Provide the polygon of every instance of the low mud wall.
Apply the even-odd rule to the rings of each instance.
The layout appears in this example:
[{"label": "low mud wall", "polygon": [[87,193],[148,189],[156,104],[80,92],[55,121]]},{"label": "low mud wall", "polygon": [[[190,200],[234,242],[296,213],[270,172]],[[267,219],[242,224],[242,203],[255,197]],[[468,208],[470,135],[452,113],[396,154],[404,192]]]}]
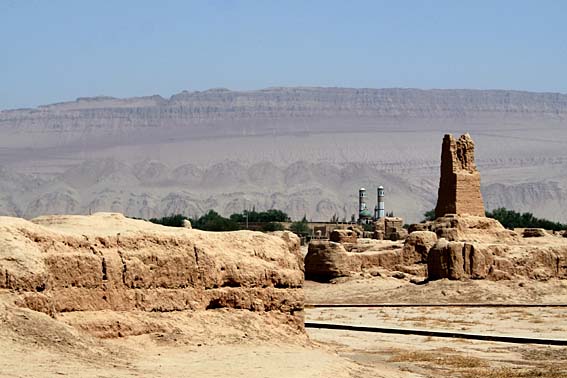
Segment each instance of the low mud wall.
[{"label": "low mud wall", "polygon": [[82,311],[99,311],[104,310],[158,312],[189,311],[224,308],[247,310],[257,312],[275,312],[286,315],[286,320],[302,328],[304,299],[303,288],[304,273],[298,238],[292,233],[282,232],[271,235],[248,231],[216,233],[180,228],[176,229],[152,224],[144,221],[128,219],[119,214],[102,213],[91,216],[57,216],[37,218],[31,222],[19,218],[0,217],[0,289],[9,289],[17,294],[19,304],[34,310],[52,314]]}]

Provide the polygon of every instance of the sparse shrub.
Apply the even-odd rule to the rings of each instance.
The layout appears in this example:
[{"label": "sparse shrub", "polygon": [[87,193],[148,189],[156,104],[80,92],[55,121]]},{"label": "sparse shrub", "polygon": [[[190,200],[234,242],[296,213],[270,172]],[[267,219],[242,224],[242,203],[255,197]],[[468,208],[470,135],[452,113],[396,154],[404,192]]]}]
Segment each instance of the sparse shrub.
[{"label": "sparse shrub", "polygon": [[435,210],[436,209],[430,209],[432,210],[426,211],[423,215],[424,217],[423,222],[428,221],[432,221],[436,219]]},{"label": "sparse shrub", "polygon": [[247,221],[253,223],[281,222],[286,222],[290,221],[289,215],[280,210],[275,209],[271,209],[261,212],[257,212],[254,207],[252,211],[245,210],[241,213],[236,213],[231,215],[230,218],[232,221],[242,223]]},{"label": "sparse shrub", "polygon": [[261,231],[268,232],[279,231],[283,231],[284,229],[283,225],[281,223],[277,222],[268,222],[262,226]]},{"label": "sparse shrub", "polygon": [[184,220],[190,219],[180,214],[174,214],[176,215],[172,215],[159,218],[152,218],[148,220],[153,223],[171,227],[183,227]]},{"label": "sparse shrub", "polygon": [[213,210],[210,211],[193,222],[192,223],[192,227],[198,229],[209,231],[232,231],[239,230],[240,226],[234,220],[223,217]]},{"label": "sparse shrub", "polygon": [[308,226],[308,222],[306,218],[306,216],[305,215],[301,221],[299,221],[293,222],[290,227],[291,231],[298,235],[303,236],[309,235],[310,231],[310,230]]}]

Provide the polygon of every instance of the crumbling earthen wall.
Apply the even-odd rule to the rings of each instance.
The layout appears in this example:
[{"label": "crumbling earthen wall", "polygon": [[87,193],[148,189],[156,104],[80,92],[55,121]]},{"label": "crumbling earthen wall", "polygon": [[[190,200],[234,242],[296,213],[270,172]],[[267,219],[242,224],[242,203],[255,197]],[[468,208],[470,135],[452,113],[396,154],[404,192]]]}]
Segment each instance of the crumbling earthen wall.
[{"label": "crumbling earthen wall", "polygon": [[281,232],[275,236],[249,231],[214,233],[182,228],[177,229],[155,225],[148,222],[127,219],[118,214],[96,214],[89,217],[76,216],[40,218],[33,223],[17,218],[0,217],[0,288],[11,289],[19,294],[21,305],[50,314],[64,312],[109,310],[159,312],[204,310],[217,308],[242,309],[258,312],[272,311],[287,315],[290,321],[302,328],[303,288],[304,272],[298,237],[288,232]]},{"label": "crumbling earthen wall", "polygon": [[446,278],[451,279],[484,279],[493,280],[512,279],[518,277],[537,280],[545,280],[553,278],[567,279],[567,243],[563,237],[545,233],[541,237],[521,236],[511,230],[507,230],[497,221],[490,218],[475,216],[453,216],[439,218],[430,222],[410,227],[410,230],[419,229],[410,233],[403,244],[386,241],[366,240],[362,243],[335,243],[327,241],[314,241],[310,243],[305,262],[306,278],[321,281],[328,281],[334,278],[369,273],[403,272],[418,277],[426,277],[430,280]]},{"label": "crumbling earthen wall", "polygon": [[356,243],[358,238],[358,237],[357,233],[353,230],[343,229],[336,229],[330,232],[329,240],[334,242],[341,243]]},{"label": "crumbling earthen wall", "polygon": [[521,242],[521,238],[516,232],[506,229],[495,219],[482,216],[457,216],[453,214],[438,218],[433,221],[410,225],[409,229],[410,235],[417,231],[430,231],[436,234],[438,238],[444,238],[450,241],[457,241],[461,240],[491,242],[504,242],[512,244],[516,244]]},{"label": "crumbling earthen wall", "polygon": [[398,217],[383,217],[374,222],[373,227],[373,238],[379,240],[393,240],[391,241],[403,240],[408,235],[407,230],[403,228],[404,222],[402,218]]},{"label": "crumbling earthen wall", "polygon": [[422,269],[415,267],[413,261],[408,264],[404,264],[404,261],[401,243],[383,242],[371,241],[375,244],[370,243],[361,251],[355,252],[351,252],[346,249],[350,245],[321,240],[317,240],[310,242],[305,260],[305,273],[306,279],[325,282],[340,277],[344,277],[362,273],[377,274],[379,270],[396,272],[397,271],[403,271],[418,275],[425,276],[425,264],[422,264]]},{"label": "crumbling earthen wall", "polygon": [[441,239],[429,251],[427,264],[428,270],[428,279],[433,280],[445,278],[456,280],[463,279],[487,279],[494,280],[511,279],[516,276],[532,279],[543,280],[554,278],[567,279],[567,245],[522,245],[490,244],[474,242],[458,242]]},{"label": "crumbling earthen wall", "polygon": [[436,217],[441,217],[448,214],[485,216],[485,211],[482,196],[480,189],[480,174],[476,167],[474,159],[474,143],[469,134],[464,134],[457,141],[451,134],[446,134],[443,140],[441,159],[441,172],[437,205],[435,209],[435,213]]}]

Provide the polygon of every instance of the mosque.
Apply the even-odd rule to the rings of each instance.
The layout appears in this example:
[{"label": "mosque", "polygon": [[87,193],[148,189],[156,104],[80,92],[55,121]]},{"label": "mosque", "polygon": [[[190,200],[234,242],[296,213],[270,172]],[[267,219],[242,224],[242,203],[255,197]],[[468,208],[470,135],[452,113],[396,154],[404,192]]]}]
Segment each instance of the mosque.
[{"label": "mosque", "polygon": [[377,204],[374,209],[374,214],[372,214],[367,205],[367,194],[365,188],[359,188],[359,207],[358,224],[369,224],[377,220],[385,217],[384,196],[384,189],[382,185],[377,188]]}]

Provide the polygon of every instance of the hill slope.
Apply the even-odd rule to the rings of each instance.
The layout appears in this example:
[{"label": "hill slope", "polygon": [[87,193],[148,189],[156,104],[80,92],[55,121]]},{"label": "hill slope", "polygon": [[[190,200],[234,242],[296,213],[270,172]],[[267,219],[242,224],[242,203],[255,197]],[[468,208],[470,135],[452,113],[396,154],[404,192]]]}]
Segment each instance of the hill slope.
[{"label": "hill slope", "polygon": [[194,216],[212,208],[226,214],[254,206],[258,209],[273,207],[281,208],[297,218],[306,214],[314,220],[327,220],[334,214],[348,218],[356,211],[357,191],[361,185],[370,189],[370,207],[374,206],[374,187],[384,185],[386,189],[386,207],[410,221],[418,221],[423,212],[434,207],[439,171],[440,146],[443,133],[470,132],[477,145],[477,163],[481,172],[485,200],[489,208],[504,206],[563,221],[567,218],[561,209],[567,200],[567,177],[565,170],[567,134],[567,95],[509,91],[317,88],[271,88],[263,90],[242,92],[216,89],[200,92],[183,92],[167,99],[157,96],[123,99],[104,97],[87,98],[30,109],[0,111],[0,214],[30,217],[45,213],[86,213],[90,211],[120,211],[132,216],[147,217],[179,212]]}]

